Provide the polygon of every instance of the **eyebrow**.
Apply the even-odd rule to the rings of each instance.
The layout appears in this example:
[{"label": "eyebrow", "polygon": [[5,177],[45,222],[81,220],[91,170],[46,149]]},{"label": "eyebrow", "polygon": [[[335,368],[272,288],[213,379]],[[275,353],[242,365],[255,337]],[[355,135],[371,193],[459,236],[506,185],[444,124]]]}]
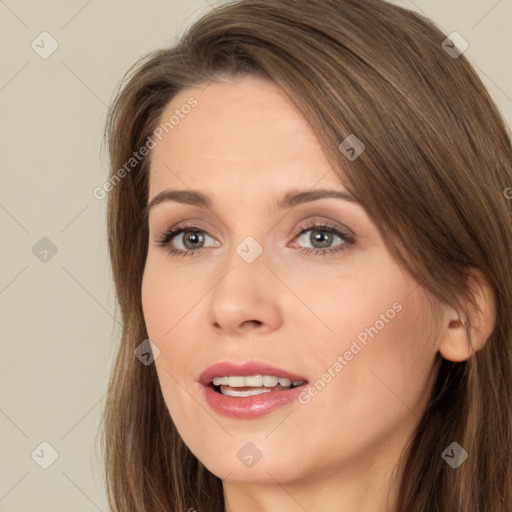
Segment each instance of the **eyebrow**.
[{"label": "eyebrow", "polygon": [[[361,203],[349,193],[335,190],[324,189],[322,190],[294,191],[287,192],[282,198],[277,200],[276,204],[278,208],[283,209],[293,208],[297,205],[326,198],[334,198],[357,204]],[[169,201],[173,201],[184,204],[210,209],[212,206],[212,201],[208,196],[198,191],[190,190],[165,190],[156,195],[149,203],[146,208],[146,214],[149,214],[150,210],[159,204]]]}]

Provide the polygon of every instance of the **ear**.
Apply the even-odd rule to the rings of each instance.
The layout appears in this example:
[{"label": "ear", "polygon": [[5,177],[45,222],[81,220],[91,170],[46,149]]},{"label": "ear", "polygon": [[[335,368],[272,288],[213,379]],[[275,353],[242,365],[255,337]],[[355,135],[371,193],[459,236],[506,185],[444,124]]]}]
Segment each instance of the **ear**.
[{"label": "ear", "polygon": [[476,352],[482,349],[494,330],[496,319],[496,306],[494,293],[483,274],[478,269],[470,269],[468,276],[468,281],[473,298],[467,297],[462,298],[459,305],[461,312],[447,305],[442,318],[443,325],[438,349],[442,357],[453,362],[461,362],[467,360]]}]

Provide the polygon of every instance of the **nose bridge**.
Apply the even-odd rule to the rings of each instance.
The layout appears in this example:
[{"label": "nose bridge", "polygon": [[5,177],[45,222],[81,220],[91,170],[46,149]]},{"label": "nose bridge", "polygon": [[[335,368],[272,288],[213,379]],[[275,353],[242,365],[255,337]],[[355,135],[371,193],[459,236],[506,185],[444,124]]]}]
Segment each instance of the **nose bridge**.
[{"label": "nose bridge", "polygon": [[250,325],[257,326],[261,329],[268,330],[276,329],[280,325],[282,317],[281,307],[278,296],[268,284],[272,274],[267,267],[268,255],[261,243],[252,236],[246,236],[237,245],[233,244],[233,248],[219,264],[219,274],[220,278],[214,286],[210,298],[208,309],[208,322],[215,328],[233,332],[246,328]]}]

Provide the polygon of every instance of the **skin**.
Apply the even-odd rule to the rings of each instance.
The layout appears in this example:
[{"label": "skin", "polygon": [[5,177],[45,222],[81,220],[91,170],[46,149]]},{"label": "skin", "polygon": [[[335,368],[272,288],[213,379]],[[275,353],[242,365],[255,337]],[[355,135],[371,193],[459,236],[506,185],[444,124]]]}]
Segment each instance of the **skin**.
[{"label": "skin", "polygon": [[[280,211],[274,202],[291,190],[328,189],[347,192],[331,166],[310,126],[286,96],[273,84],[254,78],[244,78],[183,90],[168,106],[161,119],[167,119],[193,95],[199,103],[151,152],[149,201],[165,189],[193,189],[210,196],[211,209],[170,201],[152,207],[149,217],[149,246],[142,288],[142,304],[149,337],[161,352],[155,363],[165,402],[181,437],[199,460],[223,481],[227,512],[278,511],[287,512],[357,510],[368,512],[393,510],[397,485],[391,480],[402,450],[425,409],[432,386],[436,360],[444,339],[457,353],[459,327],[452,327],[457,313],[449,309],[442,310],[439,322],[432,318],[425,291],[391,257],[375,225],[359,203],[328,197]],[[353,340],[397,302],[402,308],[306,406],[296,401],[258,419],[236,419],[219,415],[205,403],[197,380],[202,371],[216,362],[260,360],[316,381],[349,349]],[[182,222],[190,222],[204,234],[204,247],[185,257],[174,255],[157,243],[168,229]],[[355,234],[353,245],[335,236],[326,249],[345,246],[340,252],[307,255],[303,249],[322,248],[311,236],[315,228],[298,237],[300,230],[322,221]],[[246,263],[235,250],[248,235],[254,238],[264,251],[253,263]],[[253,443],[263,455],[252,468],[245,467],[236,454],[247,442]],[[190,252],[183,244],[183,235],[178,235],[168,244]]]}]

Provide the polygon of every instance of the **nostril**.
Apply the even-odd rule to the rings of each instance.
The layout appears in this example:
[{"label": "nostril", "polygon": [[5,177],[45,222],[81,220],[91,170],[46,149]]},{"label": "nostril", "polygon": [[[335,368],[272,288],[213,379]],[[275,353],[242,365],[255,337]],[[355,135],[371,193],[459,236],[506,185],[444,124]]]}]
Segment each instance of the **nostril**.
[{"label": "nostril", "polygon": [[264,325],[263,324],[263,322],[258,320],[251,320],[243,323],[242,325],[248,324],[252,324],[258,326]]}]

